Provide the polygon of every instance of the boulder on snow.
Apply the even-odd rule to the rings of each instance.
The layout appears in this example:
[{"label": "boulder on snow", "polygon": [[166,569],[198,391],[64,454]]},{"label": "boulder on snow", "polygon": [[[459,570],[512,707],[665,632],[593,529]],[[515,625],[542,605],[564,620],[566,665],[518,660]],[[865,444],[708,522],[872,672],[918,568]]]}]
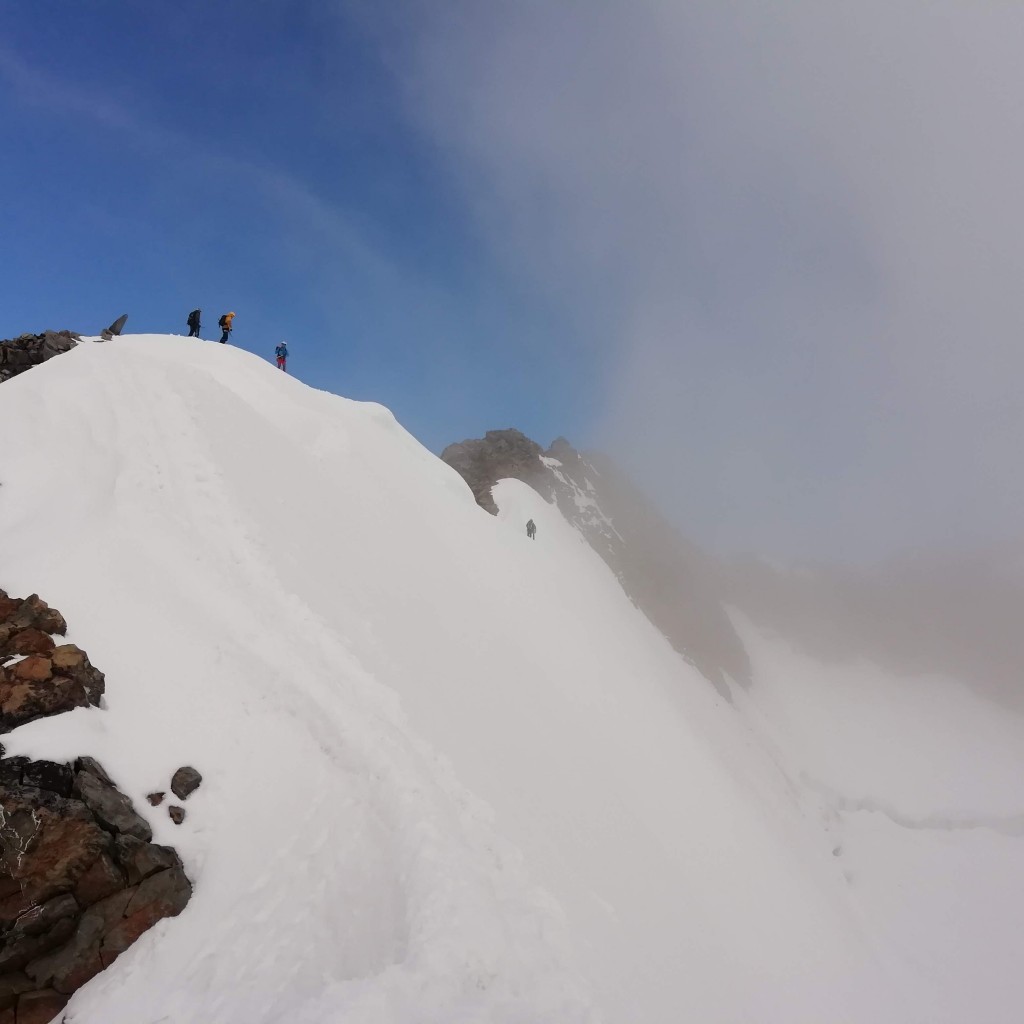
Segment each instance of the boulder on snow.
[{"label": "boulder on snow", "polygon": [[172,792],[178,798],[184,800],[199,787],[202,781],[202,775],[195,769],[188,766],[182,766],[173,775],[170,786]]},{"label": "boulder on snow", "polygon": [[168,808],[168,813],[174,824],[178,825],[182,824],[186,816],[186,812],[184,808],[176,805],[170,805]]},{"label": "boulder on snow", "polygon": [[128,314],[123,314],[108,327],[102,331],[100,336],[105,340],[110,340],[112,337],[119,336],[125,325],[128,318]]}]

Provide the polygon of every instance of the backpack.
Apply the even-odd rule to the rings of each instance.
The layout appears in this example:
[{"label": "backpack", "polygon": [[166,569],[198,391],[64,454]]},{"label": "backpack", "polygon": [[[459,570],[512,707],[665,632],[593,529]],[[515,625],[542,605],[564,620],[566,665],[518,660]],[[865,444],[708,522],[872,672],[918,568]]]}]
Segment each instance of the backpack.
[{"label": "backpack", "polygon": [[199,323],[201,311],[197,309],[192,311],[189,315],[186,322],[190,325],[194,323]]},{"label": "backpack", "polygon": [[219,320],[217,325],[224,329],[227,325],[227,320],[226,315],[222,315]]}]

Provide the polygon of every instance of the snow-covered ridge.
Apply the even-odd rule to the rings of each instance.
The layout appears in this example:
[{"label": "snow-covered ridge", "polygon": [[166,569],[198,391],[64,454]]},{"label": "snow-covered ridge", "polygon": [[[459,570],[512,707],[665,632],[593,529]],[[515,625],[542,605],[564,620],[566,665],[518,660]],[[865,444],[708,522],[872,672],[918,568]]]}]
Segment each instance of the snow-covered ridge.
[{"label": "snow-covered ridge", "polygon": [[[730,707],[640,613],[580,533],[528,485],[508,479],[493,489],[497,517],[482,512],[458,475],[407,434],[386,409],[315,391],[243,351],[178,338],[131,336],[79,348],[0,387],[0,435],[21,438],[0,464],[0,586],[47,594],[89,640],[89,653],[107,672],[108,706],[29,724],[10,736],[9,752],[59,759],[84,752],[99,757],[150,818],[158,842],[175,841],[196,890],[183,916],[162,923],[72,999],[68,1024],[347,1022],[705,1022],[1010,1023],[1020,1002],[1020,838],[983,828],[948,831],[905,827],[870,808],[881,803],[917,820],[963,811],[1004,818],[1020,811],[1004,778],[1021,776],[1020,734],[949,680],[941,694],[906,691],[892,730],[884,679],[826,679],[823,668],[740,622],[756,683]],[[143,795],[182,762],[205,776],[180,829],[144,805]],[[965,721],[969,734],[929,747],[917,726],[951,738]],[[525,538],[526,519],[538,523],[538,540]]]}]

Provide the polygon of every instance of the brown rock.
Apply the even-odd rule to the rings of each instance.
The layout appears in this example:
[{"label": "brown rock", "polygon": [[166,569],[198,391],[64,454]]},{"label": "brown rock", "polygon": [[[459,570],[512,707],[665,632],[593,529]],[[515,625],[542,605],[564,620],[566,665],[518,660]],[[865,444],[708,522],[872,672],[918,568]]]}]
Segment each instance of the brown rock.
[{"label": "brown rock", "polygon": [[0,622],[5,623],[14,612],[18,609],[22,602],[17,599],[11,598],[4,594],[0,597]]},{"label": "brown rock", "polygon": [[6,621],[20,628],[36,628],[46,633],[63,635],[66,631],[66,623],[60,613],[50,607],[36,595],[33,595],[18,603],[16,607],[6,615]]},{"label": "brown rock", "polygon": [[58,894],[71,891],[81,877],[110,844],[110,838],[94,821],[84,806],[77,801],[53,797],[49,807],[15,794],[0,800],[4,822],[0,847],[0,869],[21,885],[21,894],[0,902],[0,922],[11,919],[5,916],[15,909],[21,900],[40,903]]},{"label": "brown rock", "polygon": [[0,1011],[0,1024],[17,1024],[14,1008],[9,1008]]},{"label": "brown rock", "polygon": [[169,816],[176,825],[180,825],[184,821],[186,814],[185,809],[179,806],[171,805],[168,809]]},{"label": "brown rock", "polygon": [[35,628],[29,628],[12,633],[3,645],[4,653],[19,655],[28,655],[32,654],[45,655],[54,649],[54,642],[48,634]]},{"label": "brown rock", "polygon": [[147,799],[151,806],[156,806],[162,803],[166,792],[160,791],[147,794]]},{"label": "brown rock", "polygon": [[55,670],[70,672],[83,666],[87,661],[87,655],[75,644],[65,644],[55,648],[51,656],[51,661]]},{"label": "brown rock", "polygon": [[55,648],[50,657],[54,673],[71,678],[80,684],[85,690],[89,703],[97,706],[105,688],[104,675],[91,664],[86,653],[73,644],[66,644]]},{"label": "brown rock", "polygon": [[131,945],[139,936],[159,921],[167,917],[177,916],[184,908],[191,896],[191,886],[180,865],[151,876],[141,883],[127,907],[124,919],[115,925],[104,937],[101,952],[105,966]]},{"label": "brown rock", "polygon": [[[38,681],[26,681],[2,676],[4,670],[0,670],[0,732],[7,732],[20,724],[89,704],[89,698],[83,686],[75,679],[60,677]],[[43,662],[49,669],[49,660],[41,658],[28,658],[5,671],[10,675],[33,662]],[[42,670],[30,667],[26,672],[37,672]]]},{"label": "brown rock", "polygon": [[93,864],[80,878],[73,892],[75,898],[82,907],[87,907],[109,896],[125,887],[125,879],[122,873],[107,854],[102,853]]},{"label": "brown rock", "polygon": [[19,997],[17,1008],[17,1024],[49,1024],[56,1019],[66,1005],[69,999],[69,995],[61,994],[51,989],[47,989],[39,991],[25,993]]},{"label": "brown rock", "polygon": [[12,666],[7,671],[14,680],[24,682],[42,682],[50,679],[52,672],[52,664],[48,658],[40,656],[30,656]]}]

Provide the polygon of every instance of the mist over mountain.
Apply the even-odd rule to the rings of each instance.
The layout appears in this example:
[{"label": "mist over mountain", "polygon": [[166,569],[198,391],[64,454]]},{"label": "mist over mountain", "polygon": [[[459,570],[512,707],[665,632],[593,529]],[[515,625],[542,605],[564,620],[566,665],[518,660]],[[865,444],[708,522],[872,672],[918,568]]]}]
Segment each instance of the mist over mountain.
[{"label": "mist over mountain", "polygon": [[757,622],[796,643],[815,657],[828,662],[873,661],[901,675],[946,675],[967,682],[980,693],[1021,713],[1024,709],[1024,580],[1011,558],[998,559],[984,552],[959,556],[915,554],[871,568],[821,565],[790,569],[751,557],[720,562],[718,566],[725,600]]}]

